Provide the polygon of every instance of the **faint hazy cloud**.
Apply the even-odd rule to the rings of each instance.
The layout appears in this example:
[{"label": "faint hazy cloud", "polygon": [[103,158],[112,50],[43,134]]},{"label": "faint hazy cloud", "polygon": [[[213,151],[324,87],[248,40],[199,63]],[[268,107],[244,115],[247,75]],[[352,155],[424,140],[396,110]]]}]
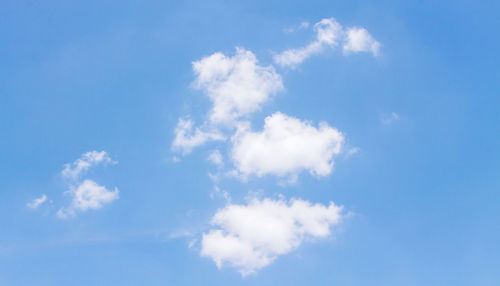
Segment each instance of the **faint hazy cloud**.
[{"label": "faint hazy cloud", "polygon": [[28,207],[32,209],[36,209],[41,205],[47,201],[47,197],[44,193],[40,198],[36,198],[32,201],[27,204],[27,208]]},{"label": "faint hazy cloud", "polygon": [[388,114],[383,114],[381,117],[381,122],[386,125],[388,125],[399,119],[400,115],[394,112],[392,112]]}]

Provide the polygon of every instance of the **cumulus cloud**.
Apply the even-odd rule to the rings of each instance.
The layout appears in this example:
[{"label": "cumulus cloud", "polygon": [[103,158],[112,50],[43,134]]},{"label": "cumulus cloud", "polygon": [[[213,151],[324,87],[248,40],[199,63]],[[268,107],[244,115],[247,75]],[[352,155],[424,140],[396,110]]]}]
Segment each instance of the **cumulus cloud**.
[{"label": "cumulus cloud", "polygon": [[218,268],[228,265],[238,269],[242,275],[248,275],[270,264],[279,256],[290,252],[297,248],[307,239],[314,239],[325,238],[330,235],[332,226],[340,223],[343,216],[341,207],[331,202],[328,206],[320,204],[312,204],[306,200],[294,199],[287,201],[281,199],[275,200],[267,198],[262,200],[256,199],[251,200],[247,205],[230,204],[216,212],[211,221],[213,228],[207,233],[203,234],[201,244],[201,255],[212,259],[216,264]]},{"label": "cumulus cloud", "polygon": [[345,53],[356,52],[371,52],[374,56],[378,55],[381,44],[373,38],[367,30],[363,28],[354,27],[350,28],[346,31],[346,40],[343,46],[343,50]]},{"label": "cumulus cloud", "polygon": [[95,166],[99,164],[104,164],[104,165],[112,163],[116,163],[111,159],[105,151],[90,151],[80,155],[82,156],[71,164],[65,164],[63,169],[61,173],[62,176],[68,178],[75,180],[82,174],[86,172],[89,168]]},{"label": "cumulus cloud", "polygon": [[311,56],[323,52],[327,48],[333,48],[338,47],[339,43],[343,43],[343,50],[345,54],[361,52],[370,52],[375,56],[379,55],[380,43],[371,36],[366,29],[355,27],[345,29],[333,18],[325,18],[314,25],[314,30],[316,34],[315,40],[306,46],[301,48],[285,50],[284,52],[274,55],[274,62],[281,66],[293,68]]},{"label": "cumulus cloud", "polygon": [[340,153],[344,140],[343,134],[336,129],[323,122],[316,127],[305,121],[277,112],[266,118],[263,130],[259,132],[252,132],[248,125],[242,125],[232,139],[231,157],[239,174],[245,176],[253,174],[259,176],[271,174],[283,177],[288,176],[295,177],[299,172],[306,170],[315,175],[322,176],[330,174],[334,164],[333,160],[334,156]]},{"label": "cumulus cloud", "polygon": [[102,186],[91,180],[88,179],[76,186],[72,186],[67,192],[72,198],[71,204],[67,207],[63,207],[57,212],[57,216],[61,218],[66,218],[74,216],[76,212],[80,211],[81,212],[91,209],[98,209],[102,208],[104,204],[110,203],[119,198],[119,190],[116,188],[110,190],[103,186]]},{"label": "cumulus cloud", "polygon": [[342,27],[334,18],[329,18],[327,19],[323,19],[314,25],[314,29],[316,33],[316,39],[307,46],[297,49],[290,49],[274,56],[274,61],[281,66],[293,67],[299,64],[314,54],[322,52],[325,47],[334,47],[338,45],[338,41],[342,34]]},{"label": "cumulus cloud", "polygon": [[41,205],[47,201],[47,197],[44,193],[40,198],[36,198],[32,201],[27,204],[28,207],[32,209],[36,209]]},{"label": "cumulus cloud", "polygon": [[193,128],[194,124],[192,120],[180,119],[174,131],[175,137],[171,147],[175,150],[181,150],[183,154],[187,154],[191,152],[193,148],[200,146],[209,141],[216,141],[225,140],[225,138],[220,132],[216,131],[204,131],[199,128]]},{"label": "cumulus cloud", "polygon": [[212,123],[219,124],[232,124],[234,120],[252,113],[260,109],[262,104],[269,100],[272,95],[283,89],[281,76],[277,74],[272,66],[263,66],[259,65],[256,56],[250,51],[240,48],[236,48],[236,52],[234,56],[227,56],[221,53],[215,53],[200,60],[193,63],[193,69],[197,77],[194,83],[195,87],[204,91],[211,100],[213,105],[210,114],[210,119]]}]

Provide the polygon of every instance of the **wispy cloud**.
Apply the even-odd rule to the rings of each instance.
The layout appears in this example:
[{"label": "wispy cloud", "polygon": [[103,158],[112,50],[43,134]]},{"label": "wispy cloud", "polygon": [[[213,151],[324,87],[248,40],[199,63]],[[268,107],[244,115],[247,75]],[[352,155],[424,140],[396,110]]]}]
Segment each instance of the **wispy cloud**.
[{"label": "wispy cloud", "polygon": [[357,27],[345,28],[340,25],[334,18],[325,18],[315,24],[313,29],[316,33],[315,39],[306,46],[287,50],[274,56],[275,63],[283,67],[287,67],[294,68],[311,56],[322,52],[327,48],[334,49],[342,42],[344,54],[363,52],[371,52],[374,56],[378,56],[381,45],[378,41],[376,41],[366,29]]},{"label": "wispy cloud", "polygon": [[44,194],[39,198],[37,198],[27,204],[27,208],[28,207],[32,209],[37,209],[40,205],[44,204],[47,200],[47,196]]},{"label": "wispy cloud", "polygon": [[388,125],[399,119],[399,114],[394,112],[392,112],[388,114],[383,114],[380,119],[382,124]]},{"label": "wispy cloud", "polygon": [[105,151],[90,151],[80,155],[82,156],[71,164],[65,164],[61,174],[63,177],[68,178],[75,180],[79,178],[79,176],[86,172],[90,168],[99,164],[107,165],[108,164],[115,164],[118,162],[113,161],[108,155]]}]

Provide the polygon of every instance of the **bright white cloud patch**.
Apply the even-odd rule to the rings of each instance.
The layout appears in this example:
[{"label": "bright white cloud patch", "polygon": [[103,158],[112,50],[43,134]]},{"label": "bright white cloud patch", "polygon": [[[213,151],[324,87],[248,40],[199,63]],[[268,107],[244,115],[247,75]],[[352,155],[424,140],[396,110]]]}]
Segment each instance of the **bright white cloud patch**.
[{"label": "bright white cloud patch", "polygon": [[289,201],[266,199],[255,199],[246,205],[229,204],[225,208],[218,210],[212,219],[213,229],[203,235],[201,245],[201,255],[212,259],[220,269],[225,264],[238,269],[242,275],[246,275],[270,264],[279,256],[290,252],[298,247],[307,238],[327,238],[331,232],[331,226],[339,224],[342,218],[342,206],[337,206],[332,202],[328,205],[315,204],[299,199],[293,199]]},{"label": "bright white cloud patch", "polygon": [[81,184],[71,187],[67,192],[72,198],[71,204],[67,207],[62,208],[57,212],[57,216],[61,218],[67,218],[75,215],[76,211],[86,211],[90,209],[99,209],[103,207],[103,205],[111,202],[119,198],[119,191],[116,187],[114,190],[110,190],[103,186],[102,186],[91,180],[84,180]]},{"label": "bright white cloud patch", "polygon": [[323,19],[314,25],[314,29],[316,33],[316,39],[308,45],[302,48],[287,50],[280,54],[274,55],[274,61],[281,66],[293,67],[302,62],[314,54],[322,52],[324,48],[328,46],[333,47],[337,46],[342,33],[342,26],[332,18],[327,19]]},{"label": "bright white cloud patch", "polygon": [[104,165],[112,163],[117,163],[111,160],[111,159],[105,151],[90,151],[80,155],[82,156],[71,164],[65,164],[62,172],[61,173],[63,177],[69,178],[75,180],[82,174],[87,171],[91,167],[100,164],[104,164]]},{"label": "bright white cloud patch", "polygon": [[293,68],[308,58],[325,50],[326,47],[333,48],[338,46],[341,41],[343,44],[343,50],[345,54],[361,52],[370,52],[375,56],[379,55],[380,43],[371,36],[366,29],[356,27],[345,29],[333,18],[327,18],[320,21],[313,26],[316,33],[316,39],[304,47],[296,49],[290,49],[274,56],[274,62],[281,66]]},{"label": "bright white cloud patch", "polygon": [[47,197],[44,193],[40,198],[37,198],[27,204],[28,207],[32,209],[36,209],[41,205],[47,201]]},{"label": "bright white cloud patch", "polygon": [[254,54],[250,51],[237,47],[235,56],[229,57],[221,53],[216,53],[193,63],[193,68],[197,78],[195,82],[195,87],[204,90],[212,102],[213,106],[210,115],[210,119],[212,123],[232,124],[234,120],[252,113],[260,109],[262,104],[269,100],[272,95],[283,89],[283,85],[280,75],[276,73],[272,66],[260,66]]},{"label": "bright white cloud patch", "polygon": [[190,120],[180,119],[178,123],[174,132],[175,136],[174,140],[171,148],[181,150],[185,155],[191,152],[193,148],[200,146],[209,141],[218,141],[223,140],[226,138],[217,131],[203,131],[199,128],[195,128],[193,131],[193,121]]},{"label": "bright white cloud patch", "polygon": [[258,176],[269,174],[294,177],[302,170],[307,170],[311,173],[318,176],[324,176],[330,173],[334,164],[333,157],[341,152],[344,138],[341,132],[325,123],[320,123],[318,128],[311,124],[278,112],[266,118],[264,127],[261,132],[252,132],[248,126],[240,128],[232,140],[233,146],[231,152],[232,159],[239,173],[244,176],[254,174]]},{"label": "bright white cloud patch", "polygon": [[346,32],[346,40],[343,46],[344,53],[357,52],[371,52],[375,56],[379,55],[380,43],[374,39],[366,29],[362,28],[352,27],[354,28],[349,28]]}]

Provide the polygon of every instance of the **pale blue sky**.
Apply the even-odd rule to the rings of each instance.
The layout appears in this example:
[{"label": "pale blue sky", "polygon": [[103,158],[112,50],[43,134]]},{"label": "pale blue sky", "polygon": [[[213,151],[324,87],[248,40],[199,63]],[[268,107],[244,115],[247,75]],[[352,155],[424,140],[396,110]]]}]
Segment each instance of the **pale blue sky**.
[{"label": "pale blue sky", "polygon": [[[142,2],[130,1],[86,1],[78,4],[64,1],[2,1],[0,11],[0,285],[499,285],[500,192],[500,73],[499,4],[494,1],[343,1],[251,1],[236,3],[225,1]],[[330,222],[327,235],[301,234],[291,249],[277,253],[265,238],[259,251],[275,259],[246,276],[227,259],[217,268],[213,254],[203,256],[203,235],[225,227],[209,224],[214,215],[237,205],[250,208],[251,196],[287,205],[292,197],[326,208],[330,202],[344,206],[341,222]],[[251,174],[245,179],[224,175],[234,170],[245,173],[232,152],[236,145],[234,124],[248,121],[253,132],[262,132],[265,118],[280,112],[317,131],[321,121],[343,133],[342,151],[331,158],[323,154],[307,166],[299,165],[282,177],[270,170],[261,177]],[[253,53],[260,67],[272,66],[282,85],[254,111],[232,120],[229,127],[209,119],[212,106],[205,89],[197,89],[192,63],[217,53],[235,57],[235,46]],[[347,34],[349,27],[365,28],[380,46],[375,57],[373,51],[343,52],[344,38],[335,47],[325,46],[292,68],[278,65],[272,58],[285,50],[305,47],[316,39],[314,24],[333,17]],[[208,141],[186,154],[172,147],[179,119],[189,119],[204,132],[221,132],[227,141]],[[63,174],[63,169],[88,151],[105,151],[110,160],[97,160],[75,177]],[[101,187],[100,203],[71,204],[77,189],[87,179]],[[329,159],[335,164],[327,173],[317,175],[316,162]],[[220,151],[224,163],[220,168],[206,159],[215,149]],[[293,167],[276,154],[271,160],[282,170]],[[43,195],[48,199],[36,207],[27,205]],[[250,173],[268,167],[252,161]],[[62,207],[68,217],[56,214]],[[229,219],[241,218],[228,212]],[[120,194],[110,195],[116,186]],[[295,225],[287,230],[298,233]]]}]

